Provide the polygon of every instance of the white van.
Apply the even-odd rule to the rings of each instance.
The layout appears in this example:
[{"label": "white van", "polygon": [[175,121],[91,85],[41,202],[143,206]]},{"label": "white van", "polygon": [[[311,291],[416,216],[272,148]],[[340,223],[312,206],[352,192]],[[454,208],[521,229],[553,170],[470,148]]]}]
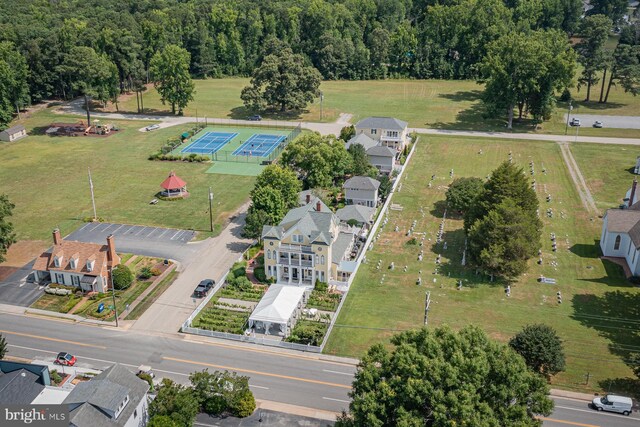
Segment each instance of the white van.
[{"label": "white van", "polygon": [[602,397],[597,397],[593,399],[592,406],[599,411],[606,410],[604,411],[617,412],[629,416],[632,410],[632,398],[615,395],[606,395]]}]

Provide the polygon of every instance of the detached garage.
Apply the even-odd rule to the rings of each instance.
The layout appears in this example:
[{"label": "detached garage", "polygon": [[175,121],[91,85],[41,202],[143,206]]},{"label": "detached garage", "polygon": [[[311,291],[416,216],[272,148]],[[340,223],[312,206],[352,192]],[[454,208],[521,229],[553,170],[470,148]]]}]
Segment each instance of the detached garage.
[{"label": "detached garage", "polygon": [[295,324],[298,314],[306,297],[307,288],[288,285],[282,285],[272,284],[264,295],[254,310],[249,319],[249,327],[257,333],[269,335],[283,336],[287,336],[289,331]]},{"label": "detached garage", "polygon": [[7,142],[12,142],[20,139],[27,136],[26,128],[22,125],[17,125],[4,130],[0,132],[0,140]]}]

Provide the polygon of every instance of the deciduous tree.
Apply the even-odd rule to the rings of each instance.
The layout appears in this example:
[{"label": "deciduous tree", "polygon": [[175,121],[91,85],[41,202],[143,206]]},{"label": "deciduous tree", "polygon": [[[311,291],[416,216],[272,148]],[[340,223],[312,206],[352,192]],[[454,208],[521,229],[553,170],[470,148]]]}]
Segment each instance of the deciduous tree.
[{"label": "deciduous tree", "polygon": [[13,43],[7,42],[0,42],[0,130],[4,129],[10,122],[13,116],[13,112],[19,112],[19,108],[24,108],[29,102],[28,72],[28,67],[24,57],[21,53],[17,51]]},{"label": "deciduous tree", "polygon": [[0,263],[5,262],[5,256],[10,246],[16,242],[16,237],[13,226],[9,219],[12,215],[13,210],[15,206],[14,204],[10,202],[8,196],[4,194],[0,194]]},{"label": "deciduous tree", "polygon": [[235,373],[215,371],[211,373],[206,370],[193,373],[189,377],[194,390],[194,394],[202,410],[207,413],[213,415],[230,414],[237,417],[246,417],[252,414],[256,407],[253,395],[249,388],[248,377],[239,376]]},{"label": "deciduous tree", "polygon": [[298,54],[294,54],[290,47],[286,47],[276,52],[265,56],[260,66],[254,70],[250,84],[242,90],[241,97],[246,107],[252,110],[262,110],[269,107],[277,108],[282,112],[292,109],[296,110],[305,108],[318,95],[321,78],[320,73],[313,67],[305,64],[304,58]]},{"label": "deciduous tree", "polygon": [[351,157],[351,166],[349,170],[350,173],[355,176],[368,176],[375,177],[378,172],[376,168],[370,164],[369,159],[363,146],[359,144],[353,144],[347,149],[348,153]]},{"label": "deciduous tree", "polygon": [[[156,397],[149,405],[149,415],[151,419],[164,416],[169,418],[178,427],[191,427],[198,412],[198,401],[195,396],[193,389],[176,383],[169,379],[164,378],[158,389]],[[165,424],[160,424],[164,427]]]},{"label": "deciduous tree", "polygon": [[473,177],[456,178],[446,191],[446,199],[448,207],[463,212],[467,211],[477,197],[481,194],[484,189],[483,181],[479,178]]},{"label": "deciduous tree", "polygon": [[132,283],[134,279],[134,275],[130,268],[124,264],[120,264],[115,268],[112,273],[113,279],[113,284],[116,290],[123,290],[128,288]]},{"label": "deciduous tree", "polygon": [[0,333],[0,359],[3,359],[7,352],[7,345],[6,340]]},{"label": "deciduous tree", "polygon": [[286,208],[284,199],[280,191],[270,186],[261,186],[254,189],[251,195],[252,204],[249,208],[245,224],[244,233],[247,237],[259,238],[261,234],[263,225],[275,225],[279,223],[286,213]]},{"label": "deciduous tree", "polygon": [[178,109],[178,114],[182,114],[183,110],[193,98],[195,91],[195,87],[192,81],[189,73],[190,55],[185,49],[175,45],[168,45],[154,55],[150,63],[150,73],[155,87],[160,95],[163,105],[167,102],[171,105],[172,113],[176,113],[176,106]]},{"label": "deciduous tree", "polygon": [[543,378],[527,369],[523,359],[507,346],[490,340],[483,331],[476,327],[468,326],[457,332],[445,327],[404,332],[391,338],[391,350],[380,344],[373,345],[361,360],[353,383],[349,413],[340,417],[336,425],[340,427],[349,426],[381,427],[386,426],[505,426],[536,427],[541,424],[536,415],[550,415],[554,404],[548,396],[548,388]]},{"label": "deciduous tree", "polygon": [[578,58],[583,67],[582,73],[579,79],[579,87],[586,84],[587,88],[585,101],[589,101],[591,88],[599,81],[598,74],[605,63],[606,52],[605,51],[605,44],[609,35],[612,25],[611,19],[604,15],[598,14],[586,17],[581,25],[580,35],[582,39],[575,47],[579,56]]},{"label": "deciduous tree", "polygon": [[288,168],[276,164],[265,167],[257,177],[255,186],[253,191],[257,191],[258,188],[269,186],[279,191],[283,198],[286,209],[290,209],[298,205],[298,194],[302,189],[302,185],[294,171]]},{"label": "deciduous tree", "polygon": [[565,369],[565,356],[561,339],[553,328],[544,324],[534,324],[526,326],[510,340],[509,345],[519,354],[523,357],[526,363],[534,372],[539,373],[548,378]]}]

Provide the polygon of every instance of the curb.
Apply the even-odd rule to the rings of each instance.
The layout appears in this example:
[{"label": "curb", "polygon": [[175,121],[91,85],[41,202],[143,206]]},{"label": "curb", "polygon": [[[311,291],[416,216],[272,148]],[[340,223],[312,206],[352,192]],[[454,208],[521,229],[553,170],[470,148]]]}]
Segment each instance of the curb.
[{"label": "curb", "polygon": [[555,389],[551,389],[549,395],[552,397],[556,397],[591,402],[596,395],[594,394],[583,393],[563,390]]},{"label": "curb", "polygon": [[267,410],[295,415],[328,421],[336,421],[337,416],[340,413],[317,409],[294,405],[272,401],[256,399],[256,410],[264,409]]}]

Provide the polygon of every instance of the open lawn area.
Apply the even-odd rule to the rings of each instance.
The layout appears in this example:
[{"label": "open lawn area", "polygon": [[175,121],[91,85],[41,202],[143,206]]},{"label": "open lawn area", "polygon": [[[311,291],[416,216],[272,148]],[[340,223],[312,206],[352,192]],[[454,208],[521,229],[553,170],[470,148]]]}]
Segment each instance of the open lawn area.
[{"label": "open lawn area", "polygon": [[620,206],[627,190],[631,187],[634,177],[638,177],[633,172],[636,162],[636,158],[640,153],[640,149],[634,146],[622,145],[609,145],[579,143],[571,145],[571,150],[576,161],[596,202],[601,214],[607,209]]},{"label": "open lawn area", "polygon": [[[483,86],[472,81],[434,80],[379,80],[375,81],[323,81],[320,88],[324,95],[322,121],[320,114],[320,104],[318,99],[302,113],[261,113],[265,118],[277,119],[333,122],[340,113],[353,113],[352,123],[367,116],[385,116],[392,115],[408,122],[411,127],[421,127],[491,131],[504,131],[505,119],[484,119],[480,101]],[[195,99],[185,110],[184,115],[191,116],[243,119],[254,113],[245,109],[240,98],[241,89],[250,82],[245,78],[227,78],[221,79],[194,80],[196,87]],[[598,104],[599,86],[592,90],[592,97],[596,102],[574,102],[574,114],[640,115],[640,97],[635,97],[614,86],[607,104]],[[564,134],[565,128],[564,114],[567,110],[566,103],[559,103],[557,111],[550,121],[544,123],[539,133]],[[616,129],[592,129],[589,124],[580,129],[580,134],[598,136],[640,137],[640,130]],[[146,112],[170,115],[170,107],[162,105],[156,90],[151,86],[144,96]],[[135,96],[125,94],[119,106],[120,111],[137,112]],[[521,125],[516,123],[514,132],[533,132],[529,120]],[[573,89],[573,96],[577,101],[585,98],[584,87],[581,92]],[[110,105],[108,109],[115,112],[115,107]]]},{"label": "open lawn area", "polygon": [[[82,224],[84,218],[93,216],[87,172],[90,166],[94,185],[97,215],[107,221],[197,230],[205,234],[209,231],[208,190],[210,186],[215,194],[214,205],[215,234],[219,232],[236,210],[247,200],[255,178],[246,176],[209,174],[205,173],[212,163],[196,163],[149,161],[147,157],[158,150],[170,137],[175,137],[189,129],[188,125],[176,126],[151,132],[138,132],[139,128],[146,126],[150,122],[114,121],[121,130],[108,137],[51,137],[43,134],[51,122],[76,122],[82,117],[62,116],[45,109],[22,121],[31,135],[14,143],[0,143],[0,193],[6,193],[16,206],[11,219],[16,229],[18,239],[49,239],[52,228],[59,227],[65,236]],[[177,201],[159,201],[157,205],[149,205],[150,201],[160,189],[160,184],[172,170],[186,181],[191,197]]]},{"label": "open lawn area", "polygon": [[[553,386],[586,391],[609,389],[622,391],[632,373],[623,360],[631,350],[640,351],[640,288],[634,287],[623,277],[621,267],[600,260],[597,244],[602,221],[585,213],[556,143],[544,142],[422,136],[401,183],[401,189],[393,197],[392,202],[402,205],[403,211],[389,210],[389,222],[367,256],[367,263],[359,270],[324,352],[359,357],[372,343],[385,342],[397,331],[423,326],[425,291],[431,291],[430,326],[448,324],[455,328],[470,324],[479,325],[495,339],[506,341],[526,324],[541,322],[553,326],[563,339],[567,358],[567,370],[553,379]],[[543,262],[540,266],[532,259],[528,273],[511,285],[511,298],[505,295],[503,283],[493,283],[461,264],[464,241],[461,219],[448,212],[444,224],[444,243],[434,244],[443,215],[446,188],[451,183],[450,170],[454,169],[454,177],[469,176],[485,177],[503,161],[507,160],[511,151],[514,162],[530,173],[529,161],[533,161],[542,217],[544,228],[540,244]],[[425,232],[423,262],[418,261],[420,245],[408,245],[406,233],[414,220],[418,221],[413,236],[421,241],[420,233]],[[557,285],[541,284],[536,279],[541,275],[557,279]],[[557,235],[558,252],[552,252],[550,233]],[[438,275],[434,274],[436,254],[443,256]],[[562,293],[562,305],[556,302],[557,291]],[[458,279],[464,282],[462,290],[456,290]],[[544,214],[549,207],[553,210],[553,218]],[[584,384],[587,372],[591,375],[589,385]],[[376,270],[377,260],[382,260],[382,269]],[[552,195],[552,202],[545,201],[547,193]],[[429,188],[432,173],[437,177]],[[422,285],[417,285],[418,277],[422,277]],[[388,269],[392,261],[396,269]]]}]

